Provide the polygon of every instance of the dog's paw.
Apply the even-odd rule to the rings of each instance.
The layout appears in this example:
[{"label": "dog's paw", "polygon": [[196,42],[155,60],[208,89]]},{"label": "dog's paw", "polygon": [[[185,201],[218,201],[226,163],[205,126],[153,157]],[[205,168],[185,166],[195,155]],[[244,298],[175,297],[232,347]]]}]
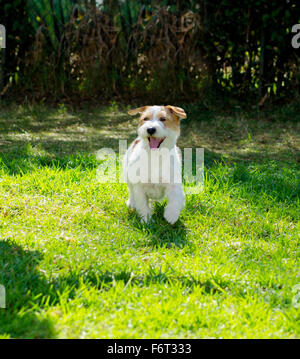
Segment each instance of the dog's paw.
[{"label": "dog's paw", "polygon": [[151,216],[144,216],[142,217],[141,218],[141,223],[145,224],[149,224],[151,219]]},{"label": "dog's paw", "polygon": [[148,209],[150,210],[145,213],[141,214],[141,222],[146,224],[149,223],[152,216],[152,210]]},{"label": "dog's paw", "polygon": [[164,213],[164,217],[168,223],[172,224],[172,225],[177,222],[178,218],[179,218],[180,212],[177,211],[172,208],[167,206],[165,209]]},{"label": "dog's paw", "polygon": [[126,203],[127,207],[130,209],[134,209],[135,207],[134,202],[132,200],[128,199]]}]

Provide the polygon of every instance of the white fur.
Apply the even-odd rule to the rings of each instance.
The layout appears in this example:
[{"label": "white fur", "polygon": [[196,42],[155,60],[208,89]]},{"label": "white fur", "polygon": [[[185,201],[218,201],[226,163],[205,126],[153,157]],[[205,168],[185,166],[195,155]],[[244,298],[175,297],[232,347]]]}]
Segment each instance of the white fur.
[{"label": "white fur", "polygon": [[[127,202],[127,206],[136,210],[141,217],[142,221],[148,222],[152,215],[152,207],[151,203],[154,199],[159,201],[166,197],[168,201],[164,211],[164,217],[170,224],[174,224],[178,219],[181,211],[184,207],[185,197],[181,180],[181,156],[179,148],[175,145],[180,132],[165,126],[164,122],[160,121],[157,114],[163,108],[160,106],[150,106],[143,114],[149,115],[149,120],[145,122],[138,129],[138,138],[131,144],[126,153],[124,159],[124,171],[129,191],[129,198]],[[149,145],[147,129],[151,127],[155,127],[156,131],[153,137],[161,138],[165,138],[158,149],[151,150]],[[140,168],[139,176],[130,176],[131,172],[136,173],[136,168]],[[161,167],[159,164],[159,157],[161,157]],[[171,156],[166,156],[169,151]]]}]

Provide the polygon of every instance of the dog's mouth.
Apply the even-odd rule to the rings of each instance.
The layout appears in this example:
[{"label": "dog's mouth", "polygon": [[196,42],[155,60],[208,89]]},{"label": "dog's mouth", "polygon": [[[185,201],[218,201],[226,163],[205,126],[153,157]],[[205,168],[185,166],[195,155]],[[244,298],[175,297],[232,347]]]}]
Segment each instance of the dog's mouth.
[{"label": "dog's mouth", "polygon": [[163,138],[148,137],[149,145],[151,150],[156,149],[158,149],[163,141],[165,140],[165,137]]}]

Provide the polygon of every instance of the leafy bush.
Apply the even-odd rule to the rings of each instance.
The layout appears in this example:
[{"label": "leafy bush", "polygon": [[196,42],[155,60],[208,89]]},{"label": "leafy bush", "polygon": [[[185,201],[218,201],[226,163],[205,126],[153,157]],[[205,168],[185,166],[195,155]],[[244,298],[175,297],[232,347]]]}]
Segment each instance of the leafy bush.
[{"label": "leafy bush", "polygon": [[1,49],[0,51],[1,55],[0,66],[1,73],[4,74],[4,79],[1,78],[1,85],[5,85],[4,89],[0,87],[0,94],[4,93],[8,87],[9,84],[13,82],[18,84],[19,77],[19,73],[24,71],[24,64],[23,60],[27,51],[30,47],[34,39],[34,32],[31,26],[28,22],[28,18],[26,0],[11,0],[13,1],[0,0],[0,24],[4,25],[6,29],[6,50]]},{"label": "leafy bush", "polygon": [[261,104],[269,97],[289,99],[297,96],[299,87],[299,56],[296,49],[291,46],[291,27],[300,21],[300,14],[296,7],[296,0],[285,2],[262,0],[242,0],[234,6],[230,0],[220,0],[213,2],[201,1],[163,1],[105,0],[98,6],[96,1],[88,0],[83,1],[31,0],[26,3],[31,25],[35,33],[35,39],[27,49],[22,74],[22,88],[33,97],[58,96],[73,96],[85,98],[109,98],[116,96],[128,99],[146,98],[153,101],[191,100],[224,94],[253,100]]}]

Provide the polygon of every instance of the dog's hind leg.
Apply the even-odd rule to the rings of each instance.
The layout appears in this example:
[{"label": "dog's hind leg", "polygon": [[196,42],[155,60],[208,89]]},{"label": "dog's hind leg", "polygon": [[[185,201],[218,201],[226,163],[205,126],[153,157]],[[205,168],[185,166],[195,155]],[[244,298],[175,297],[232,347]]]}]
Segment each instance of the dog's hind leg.
[{"label": "dog's hind leg", "polygon": [[148,199],[144,191],[140,186],[136,185],[132,187],[133,201],[134,199],[135,208],[140,216],[141,216],[141,220],[144,222],[148,222],[150,219],[152,215],[152,210],[149,206],[149,204]]}]

